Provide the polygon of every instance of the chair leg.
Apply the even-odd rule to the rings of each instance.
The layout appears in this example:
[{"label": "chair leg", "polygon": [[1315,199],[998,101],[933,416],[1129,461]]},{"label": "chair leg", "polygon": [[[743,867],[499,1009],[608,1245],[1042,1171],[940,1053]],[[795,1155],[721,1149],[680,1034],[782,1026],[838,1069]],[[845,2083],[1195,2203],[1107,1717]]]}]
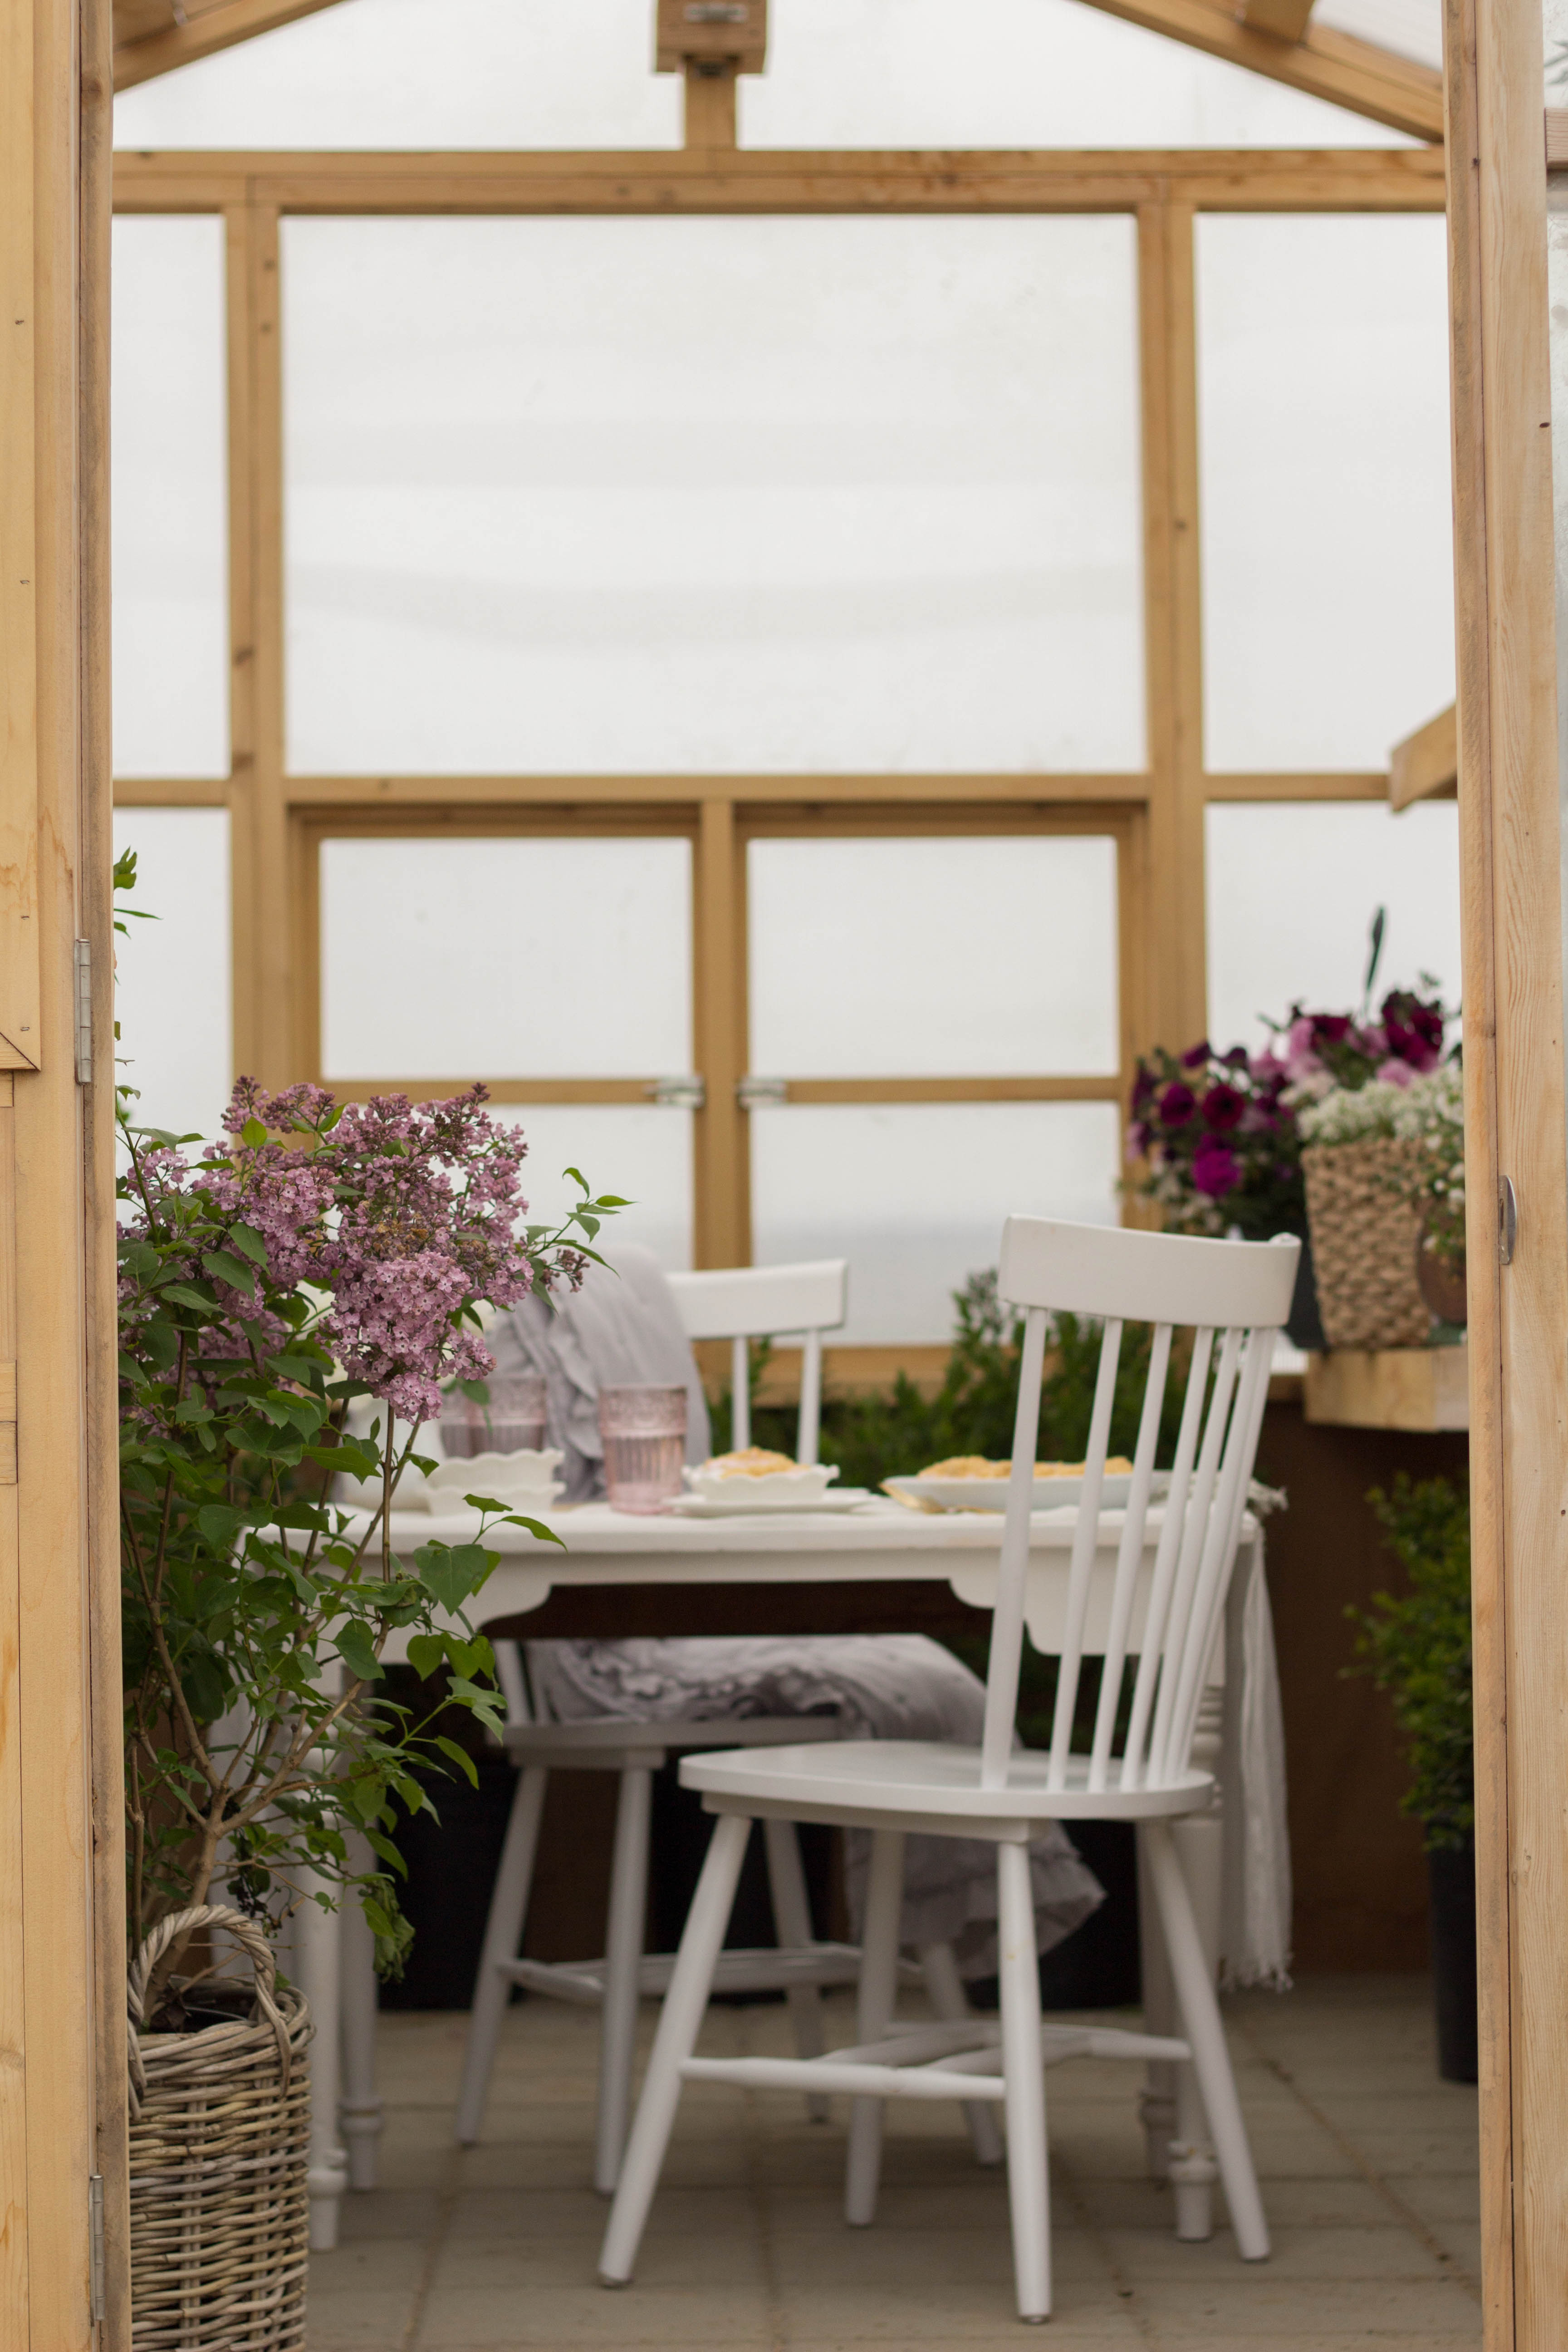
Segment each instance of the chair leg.
[{"label": "chair leg", "polygon": [[595,2131],[595,2187],[603,2195],[614,2194],[629,2123],[649,1858],[652,1775],[647,1767],[632,1765],[621,1771],[612,1862]]},{"label": "chair leg", "polygon": [[1051,2294],[1048,2181],[1039,1980],[1032,1885],[1027,1845],[1010,1843],[998,1845],[999,1967],[1009,2188],[1018,2308],[1023,2320],[1038,2323],[1050,2316]]},{"label": "chair leg", "polygon": [[[1215,2186],[1219,2177],[1210,2126],[1195,2068],[1191,2063],[1173,2067],[1176,2115],[1168,2173],[1173,2189],[1177,2240],[1201,2243],[1213,2236]],[[1192,1905],[1209,1984],[1216,1981],[1219,1954],[1223,1838],[1222,1820],[1216,1811],[1181,1818],[1170,1825],[1170,1837]]]},{"label": "chair leg", "polygon": [[469,2145],[479,2140],[498,2041],[511,1985],[500,1969],[518,1955],[527,1911],[548,1770],[530,1766],[521,1772],[514,1797],[488,1919],[466,2047],[455,2134],[460,2144]]},{"label": "chair leg", "polygon": [[[971,2011],[951,1944],[941,1943],[923,1947],[919,1954],[933,2015],[943,2021],[959,2021],[970,2016]],[[1003,2161],[1005,2148],[993,2102],[964,2102],[963,2109],[978,2164],[995,2167]]]},{"label": "chair leg", "polygon": [[[1137,1833],[1138,1883],[1143,2029],[1152,2035],[1174,2036],[1178,2028],[1174,1995],[1142,1825]],[[1148,2170],[1151,2178],[1162,2181],[1169,2177],[1171,2143],[1177,2136],[1177,2068],[1173,2061],[1154,2060],[1148,2063],[1145,2086],[1140,2095],[1140,2117],[1145,2135]]]},{"label": "chair leg", "polygon": [[1269,2240],[1209,1965],[1205,1955],[1186,1882],[1167,1825],[1151,1822],[1143,1830],[1150,1871],[1163,1926],[1185,2039],[1189,2042],[1238,2247],[1245,2260],[1263,2260],[1269,2254]]},{"label": "chair leg", "polygon": [[[863,1931],[857,2023],[858,2042],[864,2044],[882,2039],[891,2020],[896,2000],[900,1926],[902,1907],[904,1838],[902,1832],[876,1831],[873,1840]],[[858,2097],[852,2101],[847,2166],[846,2219],[853,2226],[868,2226],[874,2217],[879,2179],[885,2102],[876,2097]]]},{"label": "chair leg", "polygon": [[[786,1820],[769,1818],[763,1823],[766,1859],[776,1939],[781,1948],[805,1949],[815,1941],[796,1826]],[[806,2060],[822,2055],[826,2046],[820,1993],[816,1985],[791,1988],[788,1996],[797,2056]],[[808,2120],[826,2123],[831,2111],[828,2096],[816,2092],[806,2096]]]},{"label": "chair leg", "polygon": [[700,2027],[749,1838],[750,1823],[742,1815],[722,1815],[717,1822],[685,1927],[624,2158],[599,2262],[599,2277],[605,2285],[622,2285],[631,2277],[651,2201],[658,2180],[679,2097],[682,2064],[691,2055]]}]

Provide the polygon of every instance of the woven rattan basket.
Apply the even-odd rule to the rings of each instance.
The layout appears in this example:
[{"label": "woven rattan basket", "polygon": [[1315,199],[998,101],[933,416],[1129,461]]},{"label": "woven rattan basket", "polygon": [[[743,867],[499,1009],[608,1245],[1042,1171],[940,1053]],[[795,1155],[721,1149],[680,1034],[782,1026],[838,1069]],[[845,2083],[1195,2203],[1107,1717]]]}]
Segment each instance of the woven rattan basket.
[{"label": "woven rattan basket", "polygon": [[1415,1251],[1421,1221],[1401,1189],[1416,1172],[1422,1154],[1419,1142],[1373,1137],[1335,1145],[1308,1146],[1302,1158],[1316,1284],[1324,1333],[1331,1348],[1373,1349],[1420,1346],[1428,1340],[1433,1318],[1415,1282]]},{"label": "woven rattan basket", "polygon": [[[305,2346],[310,2116],[309,2012],[300,1993],[277,1988],[272,1950],[255,1923],[227,1907],[202,1906],[162,1921],[142,1946],[129,1975],[131,2272],[133,2352],[297,2352]],[[237,1941],[255,1971],[251,2012],[189,2032],[141,2032],[148,1984],[158,1961],[178,1937],[200,1928],[222,1928]],[[241,1989],[225,1987],[238,2006]]]}]

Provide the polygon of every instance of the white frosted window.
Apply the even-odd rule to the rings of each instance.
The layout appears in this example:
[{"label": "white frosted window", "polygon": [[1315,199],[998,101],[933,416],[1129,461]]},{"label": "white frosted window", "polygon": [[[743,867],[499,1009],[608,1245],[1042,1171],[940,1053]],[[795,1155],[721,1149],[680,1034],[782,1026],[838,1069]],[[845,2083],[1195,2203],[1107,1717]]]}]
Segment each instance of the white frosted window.
[{"label": "white frosted window", "polygon": [[[952,0],[777,0],[771,13],[767,71],[740,81],[739,125],[742,145],[775,148],[1384,146],[1415,143],[1371,121],[1071,0],[984,0],[984,9],[955,11]],[[1427,0],[1341,0],[1346,6],[1422,9]]]},{"label": "white frosted window", "polygon": [[682,95],[679,77],[654,77],[652,0],[339,0],[339,4],[124,92],[115,100],[115,141],[119,147],[275,149],[676,147],[682,142]]},{"label": "white frosted window", "polygon": [[1454,641],[1445,222],[1440,215],[1376,216],[1200,215],[1197,249],[1206,759],[1211,771],[1384,768],[1393,745],[1453,700]]},{"label": "white frosted window", "polygon": [[[1296,999],[1316,1011],[1353,1012],[1361,1003],[1371,924],[1379,905],[1389,917],[1373,1002],[1393,986],[1417,985],[1423,972],[1435,976],[1449,1006],[1461,997],[1458,806],[1450,803],[1421,803],[1396,815],[1379,803],[1211,804],[1206,820],[1210,1035],[1222,1050],[1240,1042],[1259,1049],[1269,1035],[1263,1016],[1281,1021]],[[1175,1049],[1194,1041],[1173,1038],[1162,1041]]]},{"label": "white frosted window", "polygon": [[690,1067],[690,847],[685,839],[466,838],[327,839],[321,847],[321,1066],[327,1078],[679,1075]]},{"label": "white frosted window", "polygon": [[137,883],[125,903],[158,919],[127,921],[127,932],[115,939],[115,1009],[121,1034],[115,1050],[121,1083],[140,1092],[132,1109],[133,1122],[209,1138],[215,1135],[232,1085],[229,818],[226,809],[149,808],[117,810],[113,824],[116,854],[134,849],[138,859]]},{"label": "white frosted window", "polygon": [[294,772],[1132,770],[1143,744],[1133,226],[1126,216],[1086,217],[286,219],[284,239],[289,763]]},{"label": "white frosted window", "polygon": [[756,1072],[788,1076],[1111,1073],[1118,1067],[1116,845],[1107,836],[761,839],[749,845],[750,1063]]},{"label": "white frosted window", "polygon": [[225,268],[224,224],[218,216],[116,217],[112,239],[111,465],[113,748],[115,772],[125,777],[224,777],[229,769]]},{"label": "white frosted window", "polygon": [[1311,17],[1312,26],[1337,29],[1442,71],[1442,0],[1316,0]]},{"label": "white frosted window", "polygon": [[684,1270],[691,1265],[692,1114],[678,1108],[610,1105],[534,1106],[490,1105],[497,1121],[521,1129],[530,1147],[521,1180],[530,1223],[556,1223],[582,1196],[564,1171],[577,1167],[595,1195],[618,1194],[632,1204],[605,1222],[594,1246],[613,1264],[618,1240],[632,1241],[650,1250],[667,1270]]},{"label": "white frosted window", "polygon": [[753,1255],[759,1265],[841,1255],[849,1260],[848,1316],[836,1345],[932,1343],[951,1339],[954,1318],[951,1297],[973,1271],[996,1265],[1004,1221],[1012,1213],[1047,1214],[1082,1222],[1116,1223],[1121,1120],[1117,1105],[1093,1103],[782,1107],[751,1114]]}]

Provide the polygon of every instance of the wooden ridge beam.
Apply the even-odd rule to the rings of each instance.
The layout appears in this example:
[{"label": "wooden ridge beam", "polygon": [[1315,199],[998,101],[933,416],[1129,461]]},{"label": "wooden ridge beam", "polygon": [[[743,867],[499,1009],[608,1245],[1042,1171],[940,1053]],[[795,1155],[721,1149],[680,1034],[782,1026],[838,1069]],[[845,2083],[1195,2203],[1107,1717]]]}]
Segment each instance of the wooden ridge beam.
[{"label": "wooden ridge beam", "polygon": [[173,0],[117,0],[114,8],[114,88],[119,92],[333,5],[338,0],[190,0],[177,9]]}]

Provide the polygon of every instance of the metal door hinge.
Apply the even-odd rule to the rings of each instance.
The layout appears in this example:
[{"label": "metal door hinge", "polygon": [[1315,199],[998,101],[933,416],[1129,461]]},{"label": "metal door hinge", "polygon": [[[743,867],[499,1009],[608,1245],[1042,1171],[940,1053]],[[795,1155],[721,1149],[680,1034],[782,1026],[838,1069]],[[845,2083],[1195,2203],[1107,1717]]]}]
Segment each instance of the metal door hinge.
[{"label": "metal door hinge", "polygon": [[736,1092],[740,1106],[749,1111],[763,1108],[783,1106],[788,1100],[788,1083],[785,1079],[748,1075],[737,1081]]},{"label": "metal door hinge", "polygon": [[104,2209],[104,2181],[101,2173],[89,2175],[89,2187],[90,2319],[95,2325],[102,2322],[106,2315],[105,2288]]},{"label": "metal door hinge", "polygon": [[647,1081],[645,1091],[658,1106],[695,1111],[703,1108],[705,1102],[705,1082],[700,1074],[663,1077]]},{"label": "metal door hinge", "polygon": [[90,941],[79,937],[74,943],[76,1076],[79,1084],[89,1085],[92,1081],[91,957]]},{"label": "metal door hinge", "polygon": [[1500,1216],[1499,1241],[1500,1262],[1505,1266],[1511,1264],[1515,1252],[1518,1230],[1518,1202],[1511,1181],[1505,1176],[1500,1180],[1499,1208]]}]

